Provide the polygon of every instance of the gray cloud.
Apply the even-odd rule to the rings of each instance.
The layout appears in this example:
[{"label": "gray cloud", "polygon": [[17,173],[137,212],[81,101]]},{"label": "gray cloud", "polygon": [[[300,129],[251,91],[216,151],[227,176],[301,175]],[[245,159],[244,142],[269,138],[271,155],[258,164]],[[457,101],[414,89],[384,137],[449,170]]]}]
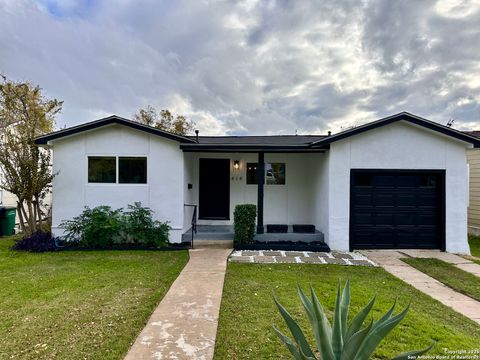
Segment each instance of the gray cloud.
[{"label": "gray cloud", "polygon": [[0,0],[0,71],[15,79],[26,79],[41,85],[48,95],[65,100],[64,110],[59,119],[59,125],[72,125],[113,113],[129,117],[140,107],[148,104],[185,114],[196,121],[202,133],[260,134],[264,133],[323,132],[371,120],[400,111],[409,111],[442,123],[454,117],[458,128],[475,127],[480,119],[480,6],[479,0],[407,1],[342,0],[336,1],[200,1],[68,0]]}]

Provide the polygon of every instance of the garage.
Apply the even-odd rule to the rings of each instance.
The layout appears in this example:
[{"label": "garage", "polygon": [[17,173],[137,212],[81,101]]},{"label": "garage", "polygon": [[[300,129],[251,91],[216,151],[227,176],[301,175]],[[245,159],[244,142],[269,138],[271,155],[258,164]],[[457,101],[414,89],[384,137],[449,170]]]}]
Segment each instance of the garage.
[{"label": "garage", "polygon": [[350,211],[350,249],[397,249],[401,248],[416,249],[445,249],[445,170],[357,170],[351,169]]}]

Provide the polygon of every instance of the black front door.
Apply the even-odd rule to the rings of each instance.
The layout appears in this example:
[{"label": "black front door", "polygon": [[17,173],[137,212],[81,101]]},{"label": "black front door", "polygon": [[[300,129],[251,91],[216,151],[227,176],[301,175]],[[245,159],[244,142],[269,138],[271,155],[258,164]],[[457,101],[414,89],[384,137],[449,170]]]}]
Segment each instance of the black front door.
[{"label": "black front door", "polygon": [[199,182],[199,219],[229,220],[229,210],[230,206],[229,202],[230,194],[230,159],[200,159]]},{"label": "black front door", "polygon": [[416,170],[404,171],[378,170],[352,170],[351,176],[350,244],[352,249],[376,249],[409,248],[444,249],[444,202],[444,172],[429,170],[422,171]]}]

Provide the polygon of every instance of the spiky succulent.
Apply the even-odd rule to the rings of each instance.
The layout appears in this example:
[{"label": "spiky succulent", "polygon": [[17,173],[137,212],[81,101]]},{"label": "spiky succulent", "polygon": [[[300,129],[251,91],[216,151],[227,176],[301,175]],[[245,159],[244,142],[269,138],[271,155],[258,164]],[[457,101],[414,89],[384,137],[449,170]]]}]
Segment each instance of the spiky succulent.
[{"label": "spiky succulent", "polygon": [[[302,330],[286,309],[274,298],[276,304],[292,335],[293,339],[285,335],[274,326],[274,330],[296,360],[368,360],[382,340],[386,337],[391,330],[401,322],[408,312],[409,306],[394,316],[395,303],[381,318],[376,321],[371,320],[366,326],[362,327],[376,300],[376,296],[348,322],[348,316],[350,304],[350,286],[348,280],[342,292],[340,282],[338,288],[332,327],[312,287],[311,289],[311,300],[306,296],[302,289],[298,286],[298,293],[312,328],[317,348],[318,354],[313,351],[308,343]],[[433,344],[422,350],[413,351],[401,354],[391,360],[404,360],[424,354],[432,348]]]}]

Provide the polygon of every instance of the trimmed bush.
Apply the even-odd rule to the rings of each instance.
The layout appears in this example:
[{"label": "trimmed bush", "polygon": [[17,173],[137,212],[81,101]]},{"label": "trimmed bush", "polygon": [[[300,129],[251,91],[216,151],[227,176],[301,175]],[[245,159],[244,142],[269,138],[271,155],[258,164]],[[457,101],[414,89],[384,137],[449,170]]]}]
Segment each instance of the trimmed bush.
[{"label": "trimmed bush", "polygon": [[82,214],[70,220],[64,221],[59,225],[65,229],[65,234],[64,239],[67,244],[78,243],[79,247],[98,248],[107,248],[124,245],[136,247],[160,247],[168,244],[169,232],[170,228],[168,223],[153,220],[153,211],[147,207],[142,207],[141,203],[137,202],[132,205],[128,205],[128,211],[124,212],[122,208],[113,211],[110,206],[99,206],[92,209],[86,207]]},{"label": "trimmed bush", "polygon": [[93,208],[85,207],[84,211],[79,216],[75,217],[71,220],[64,221],[59,225],[66,230],[64,238],[66,243],[77,243],[83,247],[111,247],[120,237],[122,209],[112,210],[110,206],[100,206]]},{"label": "trimmed bush", "polygon": [[12,247],[13,250],[19,250],[33,252],[43,252],[52,251],[56,249],[55,240],[50,232],[44,232],[38,231],[28,236],[23,238],[15,243]]},{"label": "trimmed bush", "polygon": [[123,217],[122,226],[123,226],[122,233],[124,239],[123,242],[127,243],[140,244],[153,247],[160,247],[168,244],[169,232],[170,228],[168,223],[153,220],[153,211],[147,207],[143,207],[138,202],[133,205],[128,205],[128,212],[124,213]]},{"label": "trimmed bush", "polygon": [[252,204],[242,204],[236,206],[234,210],[234,239],[235,243],[248,243],[252,242],[255,233],[256,211],[256,205]]}]

